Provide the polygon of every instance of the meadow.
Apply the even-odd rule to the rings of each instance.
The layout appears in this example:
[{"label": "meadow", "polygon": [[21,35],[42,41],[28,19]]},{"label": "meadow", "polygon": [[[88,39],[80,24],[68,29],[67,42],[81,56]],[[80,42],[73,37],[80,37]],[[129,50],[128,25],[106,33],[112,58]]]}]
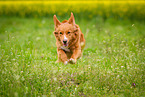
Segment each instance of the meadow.
[{"label": "meadow", "polygon": [[145,84],[144,80],[145,78],[145,43],[145,26],[144,22],[118,21],[111,19],[104,21],[100,18],[95,18],[89,21],[82,19],[75,22],[80,25],[80,27],[85,35],[86,43],[86,47],[84,51],[84,55],[82,59],[78,60],[77,64],[70,64],[66,65],[62,64],[55,64],[57,57],[55,42],[55,38],[52,32],[54,31],[53,18],[24,18],[10,17],[12,18],[1,17],[0,20],[1,21],[0,26],[1,26],[0,33],[0,59],[1,69],[0,71],[1,75],[0,96],[14,96],[18,97],[27,96],[88,96],[123,96],[127,97],[131,96],[144,96]]},{"label": "meadow", "polygon": [[[144,10],[142,10],[144,3],[139,6],[134,7],[142,7],[131,11],[135,15],[131,15],[127,10],[126,16],[122,11],[122,17],[117,14],[109,12],[109,16],[108,18],[105,12],[101,15],[95,15],[98,13],[91,14],[96,11],[88,11],[81,13],[71,9],[65,13],[64,9],[60,15],[56,9],[53,13],[48,14],[38,13],[32,10],[25,10],[22,16],[20,15],[21,9],[19,5],[13,9],[18,11],[9,10],[12,8],[5,2],[0,4],[7,4],[3,10],[0,10],[2,14],[0,14],[0,80],[0,96],[3,97],[68,97],[73,96],[80,97],[78,96],[89,97],[111,97],[109,96],[118,97],[145,97],[145,31]],[[55,42],[55,38],[53,34],[54,29],[53,16],[55,14],[57,14],[59,20],[61,21],[69,18],[71,10],[73,12],[77,23],[80,27],[85,37],[86,41],[86,45],[82,59],[78,60],[76,64],[69,64],[65,65],[61,63],[54,63],[57,59],[57,55]],[[117,10],[122,10],[119,6]],[[133,7],[125,7],[129,9]],[[24,14],[29,12],[31,14]],[[15,12],[12,15],[11,12]],[[80,9],[80,11],[84,9]]]}]

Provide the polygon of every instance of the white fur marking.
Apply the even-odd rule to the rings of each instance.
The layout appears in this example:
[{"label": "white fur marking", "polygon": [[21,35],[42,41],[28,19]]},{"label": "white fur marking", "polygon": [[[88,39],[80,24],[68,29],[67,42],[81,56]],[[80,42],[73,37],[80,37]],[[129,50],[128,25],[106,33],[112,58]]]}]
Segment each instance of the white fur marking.
[{"label": "white fur marking", "polygon": [[68,62],[66,61],[64,62],[65,66]]},{"label": "white fur marking", "polygon": [[70,52],[70,49],[66,48],[68,47],[61,46],[61,49],[67,52]]},{"label": "white fur marking", "polygon": [[84,42],[81,42],[80,45],[83,46],[84,44]]},{"label": "white fur marking", "polygon": [[67,40],[67,38],[64,34],[64,40]]}]

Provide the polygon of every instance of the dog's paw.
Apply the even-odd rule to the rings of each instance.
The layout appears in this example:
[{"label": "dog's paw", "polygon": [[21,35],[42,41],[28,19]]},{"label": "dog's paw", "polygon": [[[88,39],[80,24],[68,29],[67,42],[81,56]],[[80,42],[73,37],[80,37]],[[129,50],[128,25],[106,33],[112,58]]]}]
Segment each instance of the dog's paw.
[{"label": "dog's paw", "polygon": [[68,61],[65,61],[64,63],[65,65],[68,64]]},{"label": "dog's paw", "polygon": [[76,60],[72,58],[70,58],[68,62],[72,64],[75,64],[76,62]]}]

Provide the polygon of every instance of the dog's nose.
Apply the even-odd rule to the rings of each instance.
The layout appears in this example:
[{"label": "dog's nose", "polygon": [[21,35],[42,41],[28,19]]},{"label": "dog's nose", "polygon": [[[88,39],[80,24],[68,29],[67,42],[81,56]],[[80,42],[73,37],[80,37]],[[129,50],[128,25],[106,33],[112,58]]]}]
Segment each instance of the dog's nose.
[{"label": "dog's nose", "polygon": [[64,39],[63,42],[65,45],[67,43],[67,39]]}]

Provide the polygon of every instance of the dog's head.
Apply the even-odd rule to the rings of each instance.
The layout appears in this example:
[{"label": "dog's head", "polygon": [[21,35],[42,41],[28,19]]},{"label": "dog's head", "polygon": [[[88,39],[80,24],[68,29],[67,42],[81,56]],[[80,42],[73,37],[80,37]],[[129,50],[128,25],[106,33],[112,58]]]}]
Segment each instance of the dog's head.
[{"label": "dog's head", "polygon": [[73,13],[71,13],[71,16],[69,20],[67,20],[69,21],[65,20],[61,23],[56,17],[56,15],[54,15],[53,20],[54,18],[55,30],[54,32],[53,32],[55,36],[57,41],[58,41],[61,46],[68,47],[77,39],[79,38],[77,38],[78,36],[78,29],[75,23],[75,21]]}]

